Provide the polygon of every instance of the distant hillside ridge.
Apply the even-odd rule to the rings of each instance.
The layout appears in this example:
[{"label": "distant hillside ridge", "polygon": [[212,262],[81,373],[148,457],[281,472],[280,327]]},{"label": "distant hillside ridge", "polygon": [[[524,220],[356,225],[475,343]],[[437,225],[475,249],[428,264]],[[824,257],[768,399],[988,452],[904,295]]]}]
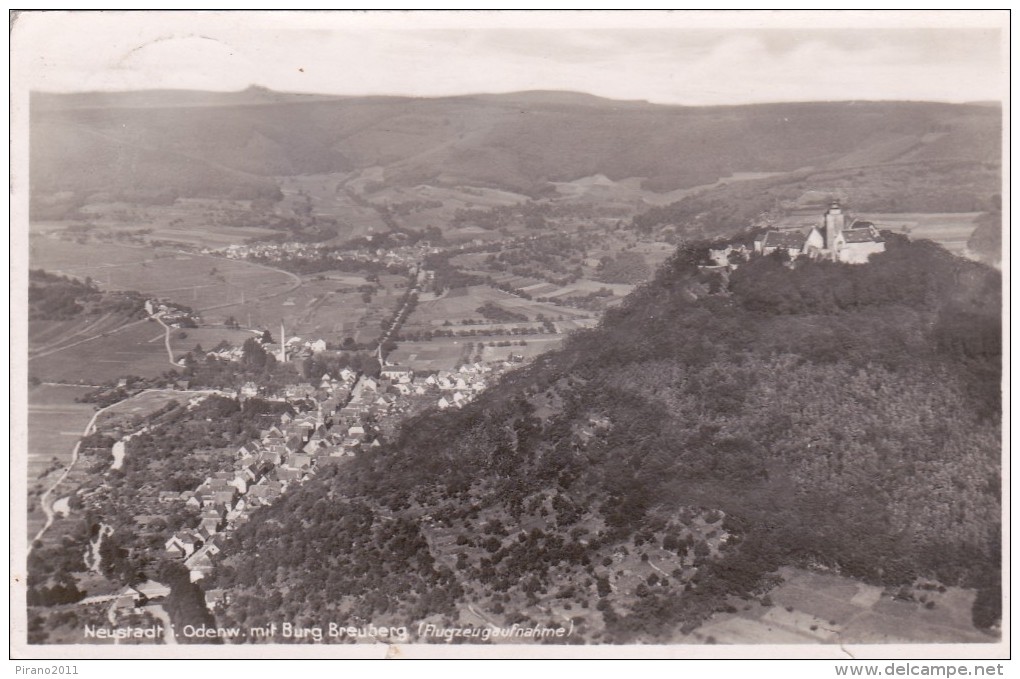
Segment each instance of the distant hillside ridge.
[{"label": "distant hillside ridge", "polygon": [[274,176],[384,168],[385,181],[403,186],[424,183],[489,186],[537,195],[554,183],[602,174],[614,181],[639,176],[649,190],[662,191],[710,184],[735,172],[785,172],[804,167],[854,167],[905,161],[999,163],[1002,110],[991,106],[916,102],[830,102],[701,107],[667,106],[638,101],[614,101],[576,92],[530,92],[434,98],[390,97],[345,97],[276,93],[258,87],[235,93],[172,91],[60,94],[34,93],[31,102],[31,189],[35,193],[176,189],[182,196],[260,194]]}]

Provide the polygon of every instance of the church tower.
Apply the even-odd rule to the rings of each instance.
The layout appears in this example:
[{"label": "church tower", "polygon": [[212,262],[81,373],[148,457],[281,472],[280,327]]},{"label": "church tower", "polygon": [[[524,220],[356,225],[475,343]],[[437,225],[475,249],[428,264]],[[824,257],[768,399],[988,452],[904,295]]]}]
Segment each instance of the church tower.
[{"label": "church tower", "polygon": [[838,200],[834,200],[827,211],[824,216],[825,226],[825,249],[835,254],[835,247],[837,240],[843,231],[845,220],[845,215],[842,211],[840,204]]}]

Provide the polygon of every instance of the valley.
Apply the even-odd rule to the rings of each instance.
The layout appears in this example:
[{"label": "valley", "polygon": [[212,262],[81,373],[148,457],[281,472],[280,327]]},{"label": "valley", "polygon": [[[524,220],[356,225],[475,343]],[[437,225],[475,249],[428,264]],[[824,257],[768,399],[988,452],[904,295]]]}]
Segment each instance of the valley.
[{"label": "valley", "polygon": [[[296,97],[257,90],[234,94],[34,95],[29,269],[28,530],[36,536],[49,512],[56,517],[32,550],[29,581],[33,643],[80,642],[82,621],[154,619],[260,629],[285,618],[313,627],[337,621],[406,626],[569,629],[570,643],[988,643],[998,636],[1001,405],[1001,253],[976,231],[1001,220],[996,107],[887,102],[691,108],[534,94],[429,99]],[[872,221],[882,250],[861,266],[802,253],[756,253],[766,231],[816,228],[833,200],[848,204],[852,220]],[[81,432],[99,408],[95,432]]]}]

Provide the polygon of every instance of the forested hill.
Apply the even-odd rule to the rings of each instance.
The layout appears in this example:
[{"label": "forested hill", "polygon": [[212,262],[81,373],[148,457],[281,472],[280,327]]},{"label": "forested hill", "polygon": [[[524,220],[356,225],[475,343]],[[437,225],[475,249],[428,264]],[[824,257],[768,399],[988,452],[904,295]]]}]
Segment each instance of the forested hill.
[{"label": "forested hill", "polygon": [[864,266],[804,261],[791,267],[777,257],[755,259],[726,276],[698,269],[708,246],[685,247],[596,329],[572,336],[564,348],[513,374],[460,412],[428,413],[409,423],[398,440],[288,494],[237,532],[216,584],[233,590],[232,604],[219,618],[255,625],[287,617],[312,625],[345,618],[411,625],[421,621],[571,624],[580,640],[655,642],[690,630],[715,609],[766,592],[773,570],[784,563],[823,568],[894,586],[922,577],[979,588],[974,623],[987,628],[999,616],[1001,299],[1000,273],[954,257],[927,241],[913,242],[888,234],[888,250]]},{"label": "forested hill", "polygon": [[687,107],[616,101],[574,93],[539,92],[433,98],[288,95],[255,88],[238,93],[153,92],[34,94],[31,103],[31,189],[42,198],[69,192],[84,200],[96,193],[122,195],[137,201],[165,199],[163,191],[184,197],[248,198],[277,196],[275,177],[381,169],[386,185],[440,184],[486,186],[540,195],[555,183],[601,174],[615,181],[639,176],[649,190],[661,191],[705,185],[736,172],[789,172],[803,167],[844,169],[902,163],[928,172],[932,165],[999,166],[1002,111],[998,107],[917,102],[818,102],[719,107]]}]

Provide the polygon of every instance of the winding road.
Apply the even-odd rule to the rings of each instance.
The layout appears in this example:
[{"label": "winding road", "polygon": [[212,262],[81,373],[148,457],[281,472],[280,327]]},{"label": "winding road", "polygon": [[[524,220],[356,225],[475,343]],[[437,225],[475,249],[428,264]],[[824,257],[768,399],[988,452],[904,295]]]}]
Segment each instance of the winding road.
[{"label": "winding road", "polygon": [[127,398],[99,409],[93,415],[84,429],[81,436],[72,450],[72,458],[61,474],[40,497],[40,505],[46,517],[44,524],[28,544],[26,554],[30,554],[36,542],[40,540],[53,523],[55,515],[50,499],[54,491],[66,478],[78,460],[81,443],[81,438],[90,435],[93,431],[97,420],[104,412],[140,395],[148,393],[191,393],[195,394],[210,393],[215,393],[215,390],[189,390],[167,389],[146,389]]},{"label": "winding road", "polygon": [[182,367],[182,364],[178,363],[174,359],[170,338],[171,327],[164,323],[161,317],[162,313],[157,313],[150,316],[150,318],[156,320],[165,330],[164,342],[170,364],[175,367]]},{"label": "winding road", "polygon": [[101,414],[116,404],[112,404],[96,411],[84,429],[81,436],[73,448],[71,460],[57,479],[40,497],[40,505],[46,517],[46,521],[32,540],[28,544],[26,554],[30,554],[36,542],[39,541],[53,523],[55,514],[50,499],[53,492],[66,478],[77,461],[81,444],[81,439],[92,433],[96,421]]}]

